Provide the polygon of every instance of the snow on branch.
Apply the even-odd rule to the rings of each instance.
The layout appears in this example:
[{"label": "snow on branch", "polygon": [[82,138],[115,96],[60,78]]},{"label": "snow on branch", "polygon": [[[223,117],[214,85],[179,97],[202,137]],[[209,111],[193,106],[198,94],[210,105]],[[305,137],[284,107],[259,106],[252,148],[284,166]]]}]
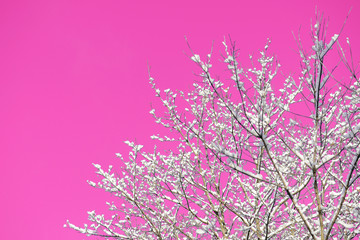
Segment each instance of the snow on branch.
[{"label": "snow on branch", "polygon": [[[157,87],[153,78],[148,78],[155,95],[162,105],[162,109],[151,109],[150,113],[158,124],[170,130],[169,136],[161,136],[155,132],[151,138],[161,143],[150,152],[144,151],[144,146],[130,141],[124,142],[131,149],[127,158],[117,154],[121,160],[119,166],[105,170],[98,164],[93,164],[102,181],[96,183],[88,180],[90,186],[109,192],[114,198],[114,202],[107,204],[112,215],[108,218],[93,211],[88,212],[91,226],[78,227],[68,221],[65,225],[85,235],[119,239],[334,239],[352,239],[360,236],[360,173],[359,169],[360,147],[360,85],[356,70],[347,62],[345,51],[340,47],[340,58],[346,69],[340,75],[348,74],[352,80],[340,84],[335,76],[339,65],[331,66],[326,60],[336,45],[340,46],[340,34],[334,34],[329,41],[325,41],[323,22],[320,17],[312,30],[313,47],[308,50],[313,53],[308,55],[299,42],[300,63],[300,77],[278,75],[280,66],[275,57],[268,53],[272,43],[267,41],[265,47],[259,51],[258,58],[250,67],[240,61],[235,42],[224,40],[223,65],[227,72],[224,78],[217,78],[211,63],[212,52],[204,57],[191,51],[190,58],[198,68],[200,81],[196,81],[189,93],[168,89],[162,90]],[[252,62],[255,55],[250,57]]]}]

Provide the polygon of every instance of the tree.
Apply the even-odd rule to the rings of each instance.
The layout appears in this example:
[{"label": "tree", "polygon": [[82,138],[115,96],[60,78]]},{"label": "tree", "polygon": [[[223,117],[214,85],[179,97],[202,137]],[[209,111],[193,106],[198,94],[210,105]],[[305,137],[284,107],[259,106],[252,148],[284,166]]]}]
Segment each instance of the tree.
[{"label": "tree", "polygon": [[[347,39],[351,60],[339,42],[340,32],[327,39],[323,19],[319,16],[311,30],[313,44],[310,55],[306,53],[299,38],[298,44],[301,61],[301,72],[298,78],[288,77],[284,80],[277,75],[280,64],[268,53],[269,41],[261,52],[256,65],[246,71],[238,62],[238,53],[234,42],[223,42],[225,49],[224,59],[231,81],[214,80],[211,70],[211,52],[204,61],[192,51],[191,58],[199,67],[201,82],[195,83],[193,91],[187,94],[168,90],[160,91],[150,76],[150,83],[166,110],[164,116],[158,116],[153,108],[150,112],[158,123],[171,130],[171,136],[151,136],[160,141],[171,142],[175,149],[162,152],[155,147],[153,152],[141,151],[144,146],[125,141],[132,149],[127,160],[117,153],[123,164],[122,170],[114,172],[111,166],[107,172],[98,164],[94,165],[102,179],[100,183],[88,182],[92,187],[104,189],[114,195],[118,202],[106,204],[116,213],[109,219],[92,211],[88,213],[91,226],[77,227],[68,221],[66,225],[84,234],[119,239],[352,239],[360,236],[360,187],[359,183],[360,133],[360,81],[353,63],[349,40]],[[324,60],[337,48],[338,62],[329,67]],[[344,66],[351,79],[337,78],[335,69]],[[179,111],[178,94],[188,107]],[[275,78],[283,82],[282,89],[274,89]]]}]

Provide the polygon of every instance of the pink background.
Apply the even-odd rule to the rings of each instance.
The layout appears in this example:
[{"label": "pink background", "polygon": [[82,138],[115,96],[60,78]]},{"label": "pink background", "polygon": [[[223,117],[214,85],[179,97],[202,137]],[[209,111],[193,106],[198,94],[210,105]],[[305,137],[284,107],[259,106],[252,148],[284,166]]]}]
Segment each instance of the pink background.
[{"label": "pink background", "polygon": [[30,1],[2,0],[0,4],[0,157],[1,164],[0,185],[0,239],[6,240],[29,239],[85,239],[86,237],[63,226],[67,218],[78,226],[87,221],[86,211],[104,209],[106,200],[111,200],[108,195],[93,189],[86,183],[86,179],[97,180],[92,163],[99,163],[104,166],[117,163],[115,152],[127,153],[128,147],[122,142],[127,139],[152,146],[149,136],[165,131],[154,123],[149,113],[151,102],[157,102],[148,83],[147,62],[160,88],[189,89],[194,79],[192,71],[197,68],[183,53],[189,53],[184,38],[186,34],[194,50],[202,55],[209,52],[213,40],[217,52],[224,36],[230,34],[240,49],[243,57],[263,47],[268,37],[272,38],[272,49],[283,66],[283,74],[297,73],[293,70],[300,64],[296,52],[296,45],[291,32],[297,33],[301,25],[304,38],[308,36],[310,19],[314,17],[315,5],[329,17],[329,35],[338,32],[351,6],[353,8],[343,36],[350,36],[357,58],[359,54],[360,31],[360,1],[295,1],[234,1],[157,1],[89,0]]}]

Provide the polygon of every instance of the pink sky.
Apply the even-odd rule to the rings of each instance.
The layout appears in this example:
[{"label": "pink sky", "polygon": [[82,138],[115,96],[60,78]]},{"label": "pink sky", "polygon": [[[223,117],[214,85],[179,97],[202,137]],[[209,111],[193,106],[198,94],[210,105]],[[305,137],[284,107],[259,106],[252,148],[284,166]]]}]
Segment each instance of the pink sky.
[{"label": "pink sky", "polygon": [[192,1],[184,0],[180,1],[70,0],[36,0],[26,1],[12,0],[0,2],[0,144],[1,148],[0,239],[5,240],[35,239],[40,240],[86,239],[83,235],[62,226],[68,220],[81,226],[87,219],[86,211],[104,209],[106,201],[112,200],[108,195],[93,189],[86,183],[86,179],[97,180],[92,163],[98,163],[105,166],[116,163],[115,153],[119,152],[126,156],[128,149],[123,141],[127,139],[152,146],[149,136],[164,130],[154,123],[149,113],[151,102],[157,102],[148,83],[147,68],[148,63],[159,87],[188,90],[194,79],[192,71],[197,67],[183,54],[188,51],[184,36],[188,37],[193,49],[200,54],[208,53],[213,40],[217,52],[224,36],[229,34],[236,41],[243,57],[264,47],[267,38],[272,38],[272,48],[283,67],[283,74],[295,73],[299,62],[296,52],[296,43],[293,38],[292,31],[297,34],[301,25],[303,36],[307,37],[311,19],[314,15],[316,4],[329,20],[329,35],[339,32],[351,5],[353,9],[342,37],[349,36],[354,46],[355,56],[359,57],[360,25],[360,4],[357,0],[331,1],[280,1]]}]

